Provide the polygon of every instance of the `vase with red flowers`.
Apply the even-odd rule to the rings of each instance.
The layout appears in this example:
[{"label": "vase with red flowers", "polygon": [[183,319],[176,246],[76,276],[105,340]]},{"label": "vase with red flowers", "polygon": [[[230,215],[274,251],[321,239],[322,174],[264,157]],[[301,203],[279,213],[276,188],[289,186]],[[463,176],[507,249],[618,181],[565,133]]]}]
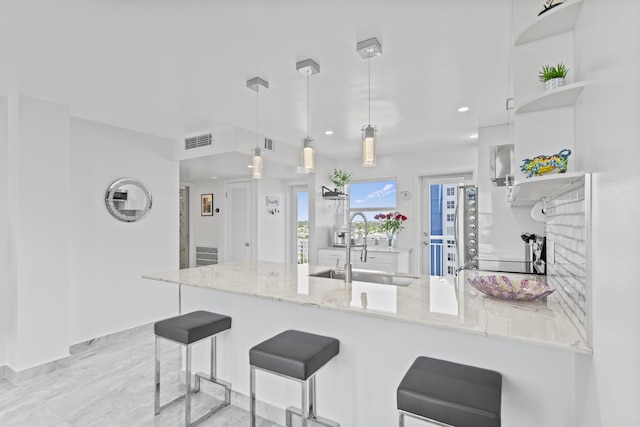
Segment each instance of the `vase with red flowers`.
[{"label": "vase with red flowers", "polygon": [[403,223],[408,219],[406,216],[396,211],[394,212],[376,214],[373,219],[379,220],[380,230],[385,232],[387,235],[387,239],[388,247],[394,247],[395,243],[396,235],[403,227]]}]

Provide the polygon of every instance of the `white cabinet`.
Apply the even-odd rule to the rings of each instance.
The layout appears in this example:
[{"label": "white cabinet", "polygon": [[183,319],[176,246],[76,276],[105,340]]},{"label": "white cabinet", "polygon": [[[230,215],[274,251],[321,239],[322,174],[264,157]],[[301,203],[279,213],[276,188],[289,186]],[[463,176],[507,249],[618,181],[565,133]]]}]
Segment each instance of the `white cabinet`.
[{"label": "white cabinet", "polygon": [[372,251],[368,251],[367,262],[364,262],[358,257],[354,265],[356,268],[363,269],[391,272],[409,273],[409,251],[405,250],[397,251],[387,251],[387,252],[371,250]]},{"label": "white cabinet", "polygon": [[[324,266],[335,268],[344,268],[346,256],[346,249],[342,248],[329,248],[327,249],[319,249],[318,264]],[[353,266],[355,262],[355,259],[360,257],[360,248],[356,248],[351,250],[351,261]]]},{"label": "white cabinet", "polygon": [[[351,255],[352,268],[390,272],[410,273],[409,256],[410,250],[406,249],[380,250],[376,249],[368,250],[367,263],[361,259],[362,253],[362,247],[352,249]],[[345,264],[346,250],[338,248],[330,248],[326,249],[319,249],[319,265],[331,267],[343,268]]]}]

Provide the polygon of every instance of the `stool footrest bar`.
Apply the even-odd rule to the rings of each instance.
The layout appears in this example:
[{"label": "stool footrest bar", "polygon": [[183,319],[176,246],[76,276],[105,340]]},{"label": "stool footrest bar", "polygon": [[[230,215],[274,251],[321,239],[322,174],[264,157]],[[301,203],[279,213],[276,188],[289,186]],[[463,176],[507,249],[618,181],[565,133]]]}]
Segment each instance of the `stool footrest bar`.
[{"label": "stool footrest bar", "polygon": [[[341,425],[337,422],[318,416],[313,417],[308,417],[307,419],[315,423],[315,424],[327,427],[338,427]],[[287,426],[292,426],[292,419],[291,415],[294,414],[298,416],[298,417],[302,417],[302,413],[301,409],[291,406],[286,408],[286,420]]]}]

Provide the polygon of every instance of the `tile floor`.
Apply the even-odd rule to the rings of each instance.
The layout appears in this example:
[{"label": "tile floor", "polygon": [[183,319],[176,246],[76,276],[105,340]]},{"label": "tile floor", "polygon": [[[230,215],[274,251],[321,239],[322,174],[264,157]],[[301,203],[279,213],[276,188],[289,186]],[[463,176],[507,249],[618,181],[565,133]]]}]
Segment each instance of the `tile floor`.
[{"label": "tile floor", "polygon": [[[144,332],[115,343],[85,350],[72,356],[74,360],[70,367],[14,385],[5,379],[0,379],[0,426],[51,427],[88,426],[183,426],[184,416],[184,404],[178,403],[154,417],[153,411],[154,369],[154,337],[152,332]],[[178,379],[180,368],[180,347],[173,345],[163,345],[162,378],[163,402],[170,400],[173,393],[178,394]],[[250,425],[248,412],[232,405],[222,410],[198,426],[233,427]],[[206,405],[213,405],[215,389],[203,381],[203,393],[195,394],[193,402],[194,418],[205,411]],[[277,425],[260,418],[258,427],[277,427]]]}]

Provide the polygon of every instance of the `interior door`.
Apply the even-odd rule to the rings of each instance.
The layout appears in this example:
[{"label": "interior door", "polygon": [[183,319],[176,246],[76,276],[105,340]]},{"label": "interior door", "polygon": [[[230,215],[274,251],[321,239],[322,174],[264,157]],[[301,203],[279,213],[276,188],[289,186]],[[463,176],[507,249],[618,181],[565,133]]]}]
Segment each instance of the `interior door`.
[{"label": "interior door", "polygon": [[455,211],[457,200],[457,187],[463,183],[471,181],[472,173],[463,173],[465,174],[454,175],[423,177],[421,181],[422,217],[421,225],[422,235],[421,274],[436,276],[442,276],[453,275],[457,266],[457,252],[455,242]]},{"label": "interior door", "polygon": [[250,208],[251,183],[247,181],[243,182],[235,182],[227,184],[227,227],[225,227],[226,236],[225,236],[227,251],[225,258],[228,262],[251,260],[252,251],[252,234]]}]

